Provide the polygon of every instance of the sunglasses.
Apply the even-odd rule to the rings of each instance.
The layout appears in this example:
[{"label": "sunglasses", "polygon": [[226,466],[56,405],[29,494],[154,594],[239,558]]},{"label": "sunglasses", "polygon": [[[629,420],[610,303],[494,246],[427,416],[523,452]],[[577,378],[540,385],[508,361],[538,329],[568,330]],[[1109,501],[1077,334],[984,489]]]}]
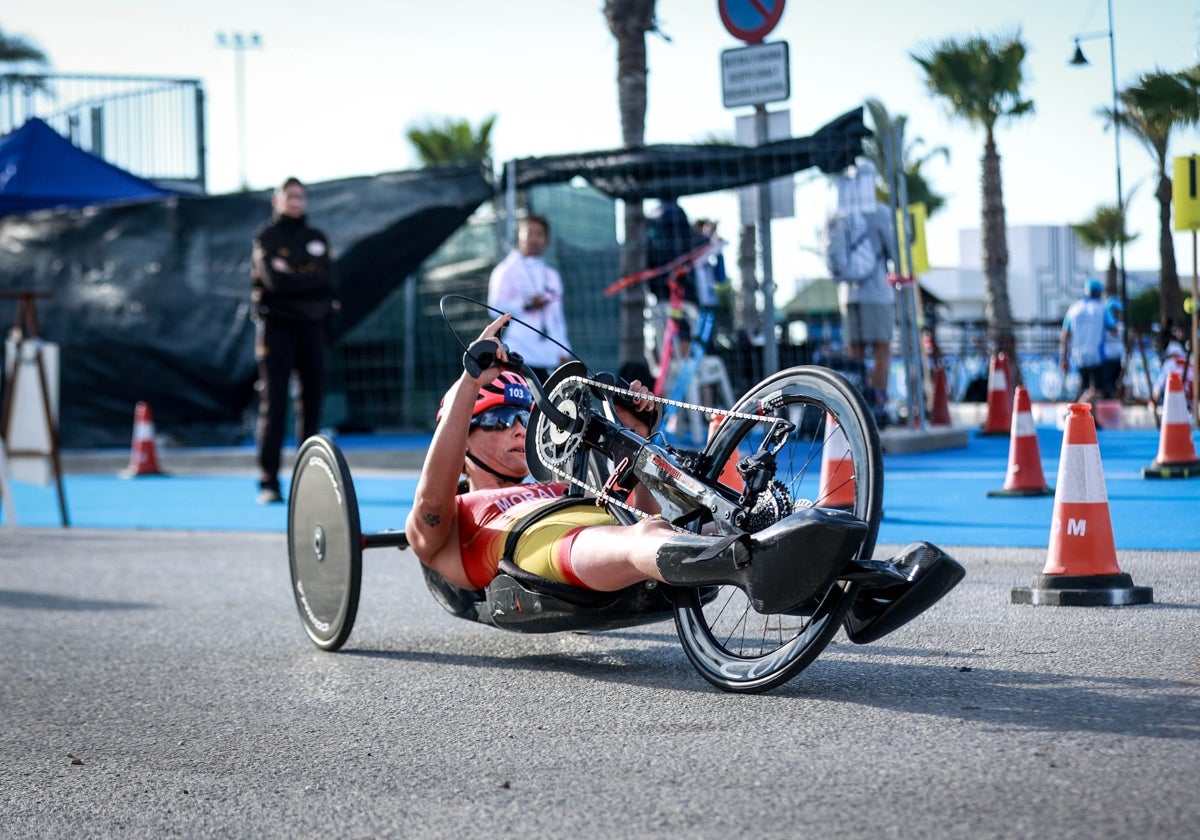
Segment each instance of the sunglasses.
[{"label": "sunglasses", "polygon": [[515,406],[497,406],[486,410],[473,418],[470,424],[470,430],[481,429],[485,431],[495,431],[511,429],[516,422],[527,428],[530,415],[529,410]]}]

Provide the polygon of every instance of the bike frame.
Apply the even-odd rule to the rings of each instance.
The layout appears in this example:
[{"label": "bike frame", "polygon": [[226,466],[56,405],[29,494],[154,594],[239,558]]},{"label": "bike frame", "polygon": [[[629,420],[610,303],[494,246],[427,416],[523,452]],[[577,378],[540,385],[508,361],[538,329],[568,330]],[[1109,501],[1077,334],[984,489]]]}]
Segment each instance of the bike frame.
[{"label": "bike frame", "polygon": [[[587,449],[597,452],[612,462],[615,468],[606,485],[606,490],[626,495],[640,482],[660,506],[663,519],[681,525],[700,519],[710,519],[720,534],[742,533],[746,504],[766,483],[755,479],[758,475],[770,475],[775,453],[795,426],[777,417],[767,422],[768,428],[758,452],[738,465],[746,489],[740,493],[718,482],[705,480],[666,448],[640,436],[620,423],[590,409],[586,409],[572,424],[582,423],[581,434],[582,445]],[[522,363],[520,372],[530,381],[538,407],[550,418],[563,417],[532,372]]]}]

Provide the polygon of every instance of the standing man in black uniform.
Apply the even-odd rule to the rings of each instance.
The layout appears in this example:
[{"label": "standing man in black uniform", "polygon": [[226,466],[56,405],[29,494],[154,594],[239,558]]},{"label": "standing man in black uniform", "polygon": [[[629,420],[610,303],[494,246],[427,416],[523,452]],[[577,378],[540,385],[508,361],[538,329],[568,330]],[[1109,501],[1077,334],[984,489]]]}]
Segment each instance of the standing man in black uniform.
[{"label": "standing man in black uniform", "polygon": [[333,258],[325,234],[308,225],[306,215],[306,188],[293,176],[272,193],[273,217],[256,232],[253,243],[252,270],[252,299],[256,330],[256,357],[259,374],[260,401],[257,431],[260,505],[283,501],[278,478],[291,374],[296,371],[300,389],[297,410],[297,444],[317,432],[325,384],[325,333],[332,310],[337,308]]}]

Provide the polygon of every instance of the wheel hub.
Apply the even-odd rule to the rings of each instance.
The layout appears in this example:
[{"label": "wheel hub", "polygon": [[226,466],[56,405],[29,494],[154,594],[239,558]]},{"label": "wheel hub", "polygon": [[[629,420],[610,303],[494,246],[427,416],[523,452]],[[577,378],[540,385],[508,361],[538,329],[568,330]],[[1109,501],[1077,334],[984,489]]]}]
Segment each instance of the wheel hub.
[{"label": "wheel hub", "polygon": [[315,557],[318,562],[323,562],[326,551],[326,539],[324,529],[319,525],[314,527],[312,543]]}]

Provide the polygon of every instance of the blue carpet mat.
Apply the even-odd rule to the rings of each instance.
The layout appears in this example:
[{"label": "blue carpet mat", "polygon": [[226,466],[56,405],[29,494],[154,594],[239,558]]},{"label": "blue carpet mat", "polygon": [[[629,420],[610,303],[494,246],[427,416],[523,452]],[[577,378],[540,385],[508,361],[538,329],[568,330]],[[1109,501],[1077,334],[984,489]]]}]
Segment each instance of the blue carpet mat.
[{"label": "blue carpet mat", "polygon": [[[967,448],[918,454],[885,456],[885,516],[878,539],[885,543],[904,543],[922,539],[945,545],[1045,548],[1048,544],[1054,497],[988,498],[987,492],[1003,487],[1009,450],[1008,438],[971,436]],[[255,503],[256,483],[250,476],[179,475],[127,479],[103,475],[69,475],[64,482],[71,525],[82,528],[286,531],[286,505],[259,506]],[[1196,525],[1200,499],[1200,479],[1144,480],[1139,471],[1156,456],[1159,437],[1157,431],[1101,431],[1099,442],[1117,549],[1200,550],[1200,529]],[[413,499],[416,481],[412,475],[354,476],[364,532],[402,528]],[[12,486],[17,521],[21,527],[59,527],[60,519],[55,488],[14,482]],[[1053,429],[1038,429],[1039,445],[1046,481],[1054,487],[1063,433]],[[416,436],[401,443],[423,449],[429,439]],[[345,448],[366,446],[362,441],[350,441]]]}]

